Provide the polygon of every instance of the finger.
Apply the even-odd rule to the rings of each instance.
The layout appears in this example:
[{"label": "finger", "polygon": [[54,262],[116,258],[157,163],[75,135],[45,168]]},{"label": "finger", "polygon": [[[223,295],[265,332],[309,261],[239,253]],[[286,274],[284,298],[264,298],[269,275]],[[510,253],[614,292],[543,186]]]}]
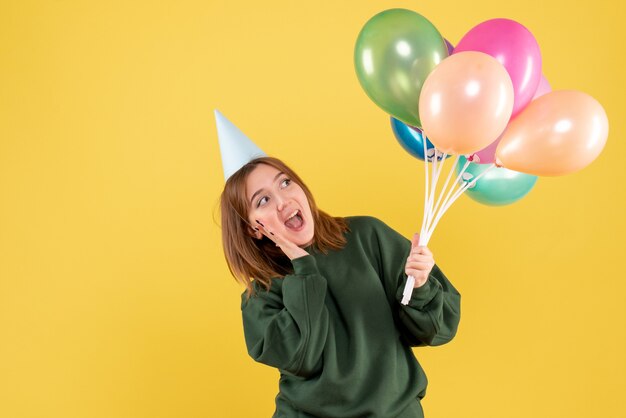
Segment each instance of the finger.
[{"label": "finger", "polygon": [[433,268],[434,264],[429,262],[416,262],[410,261],[412,262],[407,262],[405,268],[411,268],[422,271],[429,271]]},{"label": "finger", "polygon": [[431,256],[433,255],[431,251],[428,247],[424,246],[423,247],[419,247],[421,248],[423,252],[421,253]]},{"label": "finger", "polygon": [[258,225],[255,229],[260,232],[271,240],[275,242],[276,242],[275,234],[264,226],[264,224],[258,220],[256,220],[256,221]]},{"label": "finger", "polygon": [[407,276],[412,276],[415,278],[416,282],[422,282],[426,280],[427,280],[428,276],[425,272],[412,269],[408,269],[404,271]]},{"label": "finger", "polygon": [[418,246],[419,240],[419,233],[415,233],[412,238],[411,243],[411,247],[414,248]]},{"label": "finger", "polygon": [[432,256],[432,253],[427,247],[423,246],[419,246],[414,248],[413,248],[410,253],[411,255],[416,254],[420,254],[430,256]]},{"label": "finger", "polygon": [[257,219],[256,221],[259,226],[260,224],[260,227],[264,230],[268,232],[270,232],[271,235],[275,235],[273,233],[269,231],[261,221]]},{"label": "finger", "polygon": [[413,261],[409,261],[411,262],[406,263],[406,267],[409,268],[414,268],[418,270],[428,270],[432,268],[434,264],[430,263],[421,263]]},{"label": "finger", "polygon": [[428,278],[430,274],[429,272],[421,271],[412,269],[408,269],[404,271],[407,276],[413,276],[416,280],[424,280]]},{"label": "finger", "polygon": [[411,261],[424,262],[428,263],[430,262],[434,263],[434,258],[428,255],[418,254],[411,254],[407,259],[407,261]]}]

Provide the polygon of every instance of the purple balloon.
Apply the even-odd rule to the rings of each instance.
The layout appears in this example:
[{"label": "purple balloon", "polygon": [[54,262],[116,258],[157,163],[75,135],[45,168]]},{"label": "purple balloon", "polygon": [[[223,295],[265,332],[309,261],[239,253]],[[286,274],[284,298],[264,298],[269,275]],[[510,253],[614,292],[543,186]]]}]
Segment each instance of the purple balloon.
[{"label": "purple balloon", "polygon": [[536,100],[535,99],[552,91],[551,86],[543,74],[542,76],[537,89],[534,95],[532,100]]},{"label": "purple balloon", "polygon": [[497,59],[506,69],[512,81],[514,92],[514,101],[512,117],[519,113],[532,99],[538,87],[541,77],[541,56],[538,43],[528,29],[513,20],[500,18],[486,21],[474,27],[462,38],[454,49],[454,54],[465,51],[476,51],[485,53]]},{"label": "purple balloon", "polygon": [[454,47],[445,37],[444,40],[446,44],[448,50],[448,54],[451,55],[452,55],[454,50]]}]

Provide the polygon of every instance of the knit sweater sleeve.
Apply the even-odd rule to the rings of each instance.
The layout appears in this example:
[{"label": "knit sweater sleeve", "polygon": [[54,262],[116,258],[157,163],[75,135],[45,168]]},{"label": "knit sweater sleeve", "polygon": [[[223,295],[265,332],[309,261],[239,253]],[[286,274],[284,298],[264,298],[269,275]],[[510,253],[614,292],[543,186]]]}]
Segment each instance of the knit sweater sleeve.
[{"label": "knit sweater sleeve", "polygon": [[408,305],[401,305],[404,287],[408,278],[405,272],[405,265],[411,249],[410,241],[379,220],[376,225],[380,269],[385,289],[397,315],[399,331],[410,346],[419,346],[426,345],[435,346],[447,343],[456,335],[460,318],[460,295],[438,266],[433,267],[425,284],[418,288],[414,289]]},{"label": "knit sweater sleeve", "polygon": [[294,273],[281,279],[283,285],[273,285],[270,291],[259,290],[255,296],[248,298],[242,294],[242,311],[245,340],[249,355],[256,361],[275,367],[286,373],[307,378],[320,372],[322,365],[322,355],[329,327],[329,315],[324,302],[326,297],[327,285],[326,280],[318,271],[314,256],[308,255],[292,260]]}]

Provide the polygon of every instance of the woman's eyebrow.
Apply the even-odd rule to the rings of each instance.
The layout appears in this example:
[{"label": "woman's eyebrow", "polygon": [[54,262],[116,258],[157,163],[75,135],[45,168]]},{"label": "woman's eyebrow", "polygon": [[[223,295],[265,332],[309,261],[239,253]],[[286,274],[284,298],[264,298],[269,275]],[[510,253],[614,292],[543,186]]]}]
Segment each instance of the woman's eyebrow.
[{"label": "woman's eyebrow", "polygon": [[[252,204],[255,197],[264,190],[263,188],[258,190],[252,195],[252,196],[250,199],[250,204]],[[272,182],[274,182],[283,174],[282,170],[281,172],[277,173]]]}]

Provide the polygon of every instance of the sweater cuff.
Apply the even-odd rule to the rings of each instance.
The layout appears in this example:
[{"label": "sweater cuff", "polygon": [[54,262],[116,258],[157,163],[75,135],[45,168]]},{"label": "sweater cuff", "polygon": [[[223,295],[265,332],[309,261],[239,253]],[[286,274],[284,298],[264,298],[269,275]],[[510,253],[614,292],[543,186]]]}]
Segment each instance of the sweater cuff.
[{"label": "sweater cuff", "polygon": [[303,256],[291,260],[292,265],[294,269],[294,273],[300,275],[305,275],[316,274],[318,271],[316,260],[311,254]]},{"label": "sweater cuff", "polygon": [[[412,295],[409,301],[408,306],[418,309],[422,309],[426,305],[435,297],[437,293],[442,287],[438,280],[431,274],[430,274],[425,284],[418,288],[413,288]],[[399,293],[400,297],[400,301],[402,297],[402,291],[406,282],[407,278],[404,282]]]}]

